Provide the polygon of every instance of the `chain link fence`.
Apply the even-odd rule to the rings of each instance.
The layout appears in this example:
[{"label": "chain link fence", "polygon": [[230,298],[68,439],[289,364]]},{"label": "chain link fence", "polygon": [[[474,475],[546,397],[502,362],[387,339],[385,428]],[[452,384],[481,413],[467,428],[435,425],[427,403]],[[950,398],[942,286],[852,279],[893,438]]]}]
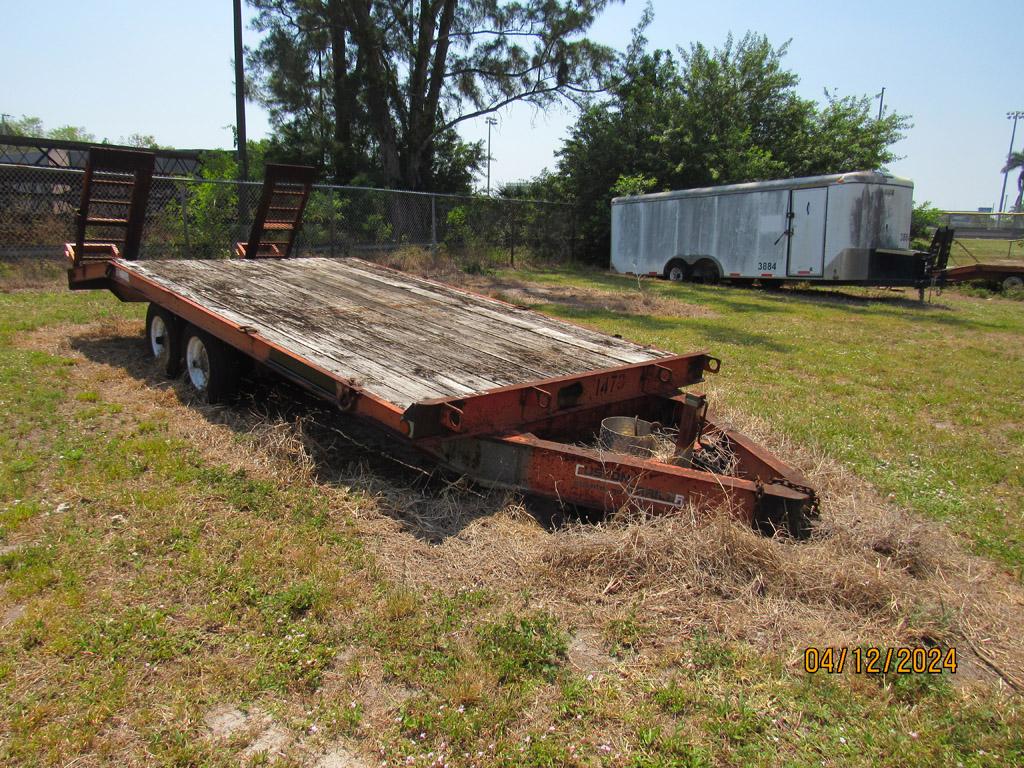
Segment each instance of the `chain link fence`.
[{"label": "chain link fence", "polygon": [[[443,250],[483,265],[500,262],[512,263],[524,257],[560,261],[573,259],[576,237],[571,206],[559,203],[484,197],[443,195],[357,187],[315,185],[309,200],[294,255],[359,256],[370,258],[408,248]],[[262,184],[174,177],[154,176],[148,203],[140,258],[228,258],[234,243],[247,239]],[[0,261],[61,258],[64,244],[74,240],[74,217],[80,202],[84,172],[79,170],[0,164]]]}]

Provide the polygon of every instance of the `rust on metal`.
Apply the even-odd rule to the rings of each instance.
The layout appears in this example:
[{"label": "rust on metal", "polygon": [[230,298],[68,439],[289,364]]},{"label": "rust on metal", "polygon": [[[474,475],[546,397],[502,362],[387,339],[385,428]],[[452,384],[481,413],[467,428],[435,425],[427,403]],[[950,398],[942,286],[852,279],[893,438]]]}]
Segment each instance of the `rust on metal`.
[{"label": "rust on metal", "polygon": [[236,244],[236,255],[242,258],[290,258],[300,228],[304,212],[316,173],[313,167],[281,164],[267,164],[259,203],[256,208],[248,241]]},{"label": "rust on metal", "polygon": [[[65,245],[65,254],[74,267],[86,260],[120,258],[131,260],[138,258],[155,159],[155,154],[148,152],[98,147],[94,147],[88,152],[79,207],[75,216],[75,241]],[[111,234],[120,229],[121,235]],[[97,229],[101,231],[101,235],[95,234]]]},{"label": "rust on metal", "polygon": [[563,412],[570,412],[631,400],[644,395],[673,395],[683,388],[703,381],[703,373],[718,370],[720,362],[703,351],[686,355],[660,358],[655,362],[639,363],[572,376],[554,378],[495,389],[464,398],[445,398],[414,403],[405,411],[405,419],[410,425],[409,435],[414,439],[431,438],[447,432],[465,436],[501,433],[527,423],[545,420]]}]

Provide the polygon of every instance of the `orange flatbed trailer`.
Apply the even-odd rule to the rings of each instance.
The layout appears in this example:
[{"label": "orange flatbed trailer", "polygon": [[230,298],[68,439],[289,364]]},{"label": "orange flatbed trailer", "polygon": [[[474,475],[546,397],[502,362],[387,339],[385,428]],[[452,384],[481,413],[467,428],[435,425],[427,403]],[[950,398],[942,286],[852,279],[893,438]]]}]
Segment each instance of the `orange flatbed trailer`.
[{"label": "orange flatbed trailer", "polygon": [[[91,202],[86,183],[76,242],[66,245],[70,289],[108,289],[123,301],[148,302],[147,347],[169,377],[184,372],[195,389],[210,402],[227,396],[237,381],[243,355],[348,413],[373,424],[447,468],[483,483],[608,512],[630,505],[661,513],[721,507],[760,530],[804,536],[817,509],[817,497],[802,474],[742,435],[706,420],[706,398],[682,391],[718,371],[721,363],[705,351],[676,355],[587,329],[488,297],[356,259],[290,258],[311,178],[311,169],[270,166],[250,241],[236,247],[234,259],[138,260],[137,204],[129,206],[123,245],[86,238]],[[663,462],[649,452],[612,450],[598,439],[606,418],[624,416],[675,429],[675,455]],[[146,183],[146,158],[116,155],[106,184],[125,186],[124,200],[129,200],[133,181]],[[731,457],[728,474],[710,469],[711,442]]]}]

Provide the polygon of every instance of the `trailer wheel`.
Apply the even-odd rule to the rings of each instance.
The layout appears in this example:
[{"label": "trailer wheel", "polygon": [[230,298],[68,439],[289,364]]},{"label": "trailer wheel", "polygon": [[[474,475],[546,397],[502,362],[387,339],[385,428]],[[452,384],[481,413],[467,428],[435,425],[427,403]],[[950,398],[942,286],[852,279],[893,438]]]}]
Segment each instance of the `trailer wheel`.
[{"label": "trailer wheel", "polygon": [[694,281],[705,283],[715,283],[722,277],[717,264],[713,261],[709,259],[700,259],[692,268],[691,276]]},{"label": "trailer wheel", "polygon": [[674,259],[668,263],[665,269],[665,278],[674,282],[682,282],[688,277],[688,268],[686,262],[678,259]]},{"label": "trailer wheel", "polygon": [[184,354],[187,376],[190,384],[205,402],[212,404],[222,402],[233,394],[237,388],[240,370],[236,352],[229,346],[212,336],[190,325],[184,335]]},{"label": "trailer wheel", "polygon": [[182,372],[182,354],[180,322],[176,316],[152,302],[148,307],[146,319],[146,340],[149,351],[164,375],[173,379]]},{"label": "trailer wheel", "polygon": [[1024,277],[1017,275],[1009,275],[1002,282],[1003,291],[1019,290],[1024,288]]}]

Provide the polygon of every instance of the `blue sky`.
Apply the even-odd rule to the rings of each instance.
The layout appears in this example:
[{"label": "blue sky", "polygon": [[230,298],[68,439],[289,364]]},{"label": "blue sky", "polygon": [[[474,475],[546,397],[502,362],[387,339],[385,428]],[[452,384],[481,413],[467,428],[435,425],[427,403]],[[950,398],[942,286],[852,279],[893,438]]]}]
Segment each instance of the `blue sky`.
[{"label": "blue sky", "polygon": [[[826,87],[845,94],[876,94],[885,85],[886,108],[911,114],[914,126],[895,150],[902,156],[890,169],[916,181],[916,199],[957,210],[997,204],[1011,126],[1004,113],[1024,107],[1024,80],[1021,76],[1020,33],[1024,26],[1024,3],[1017,1],[940,2],[809,2],[781,0],[765,3],[718,0],[714,3],[656,0],[654,23],[646,34],[652,47],[673,49],[697,41],[719,46],[731,30],[738,37],[748,30],[765,33],[775,45],[792,39],[785,65],[801,77],[800,94],[818,100]],[[194,0],[165,3],[112,0],[101,3],[61,0],[48,3],[5,3],[0,65],[5,75],[0,92],[0,112],[39,116],[47,126],[74,123],[113,141],[134,133],[152,134],[162,143],[191,148],[230,145],[233,111],[231,2]],[[492,177],[496,182],[526,178],[555,163],[554,155],[574,118],[570,109],[541,112],[524,105],[502,112],[494,132]],[[591,32],[595,40],[622,48],[644,8],[644,0],[629,0],[606,11]],[[265,135],[269,125],[261,107],[248,105],[249,136]],[[462,125],[463,135],[471,140],[487,136],[483,119]],[[1024,121],[1018,130],[1016,148],[1024,147]],[[255,32],[246,30],[246,43],[255,42]]]}]

